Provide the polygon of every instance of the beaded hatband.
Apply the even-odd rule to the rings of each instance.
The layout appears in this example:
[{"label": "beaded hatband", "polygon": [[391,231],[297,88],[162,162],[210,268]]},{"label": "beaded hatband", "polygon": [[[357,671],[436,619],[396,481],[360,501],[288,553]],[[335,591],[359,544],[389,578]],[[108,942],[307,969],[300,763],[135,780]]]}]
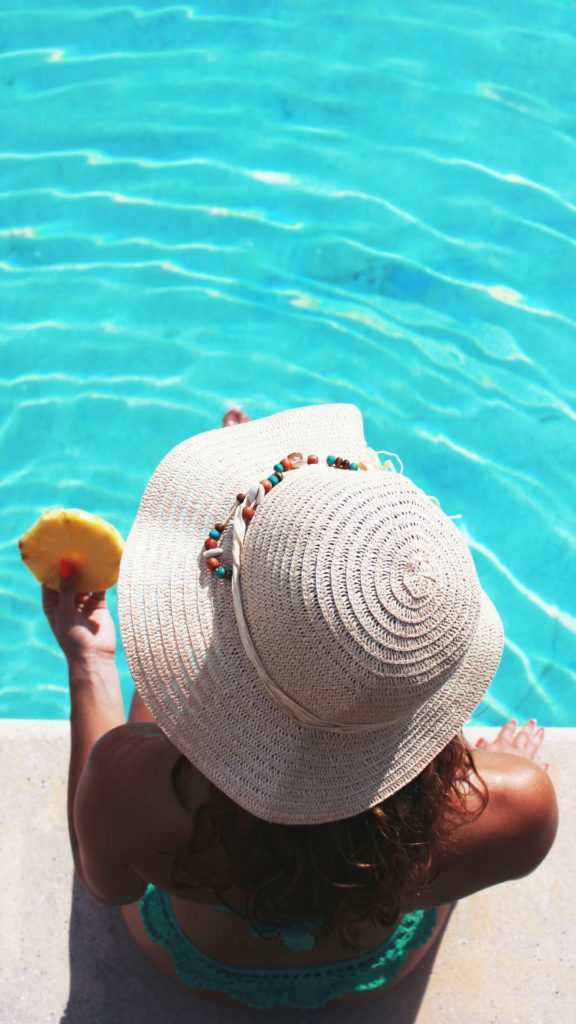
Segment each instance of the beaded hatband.
[{"label": "beaded hatband", "polygon": [[[284,459],[275,464],[271,475],[250,487],[246,494],[240,493],[236,496],[236,502],[224,522],[217,522],[211,530],[204,543],[203,557],[208,568],[220,579],[232,579],[232,569],[221,564],[220,557],[223,553],[221,545],[222,535],[235,515],[239,506],[243,505],[242,516],[247,528],[251,521],[261,500],[284,479],[285,473],[299,468],[305,465],[316,465],[319,461],[318,456],[313,454],[305,457],[299,452],[293,452]],[[330,455],[325,459],[328,466],[338,469],[354,471],[367,471],[369,466],[364,460],[357,463],[338,456]]]}]

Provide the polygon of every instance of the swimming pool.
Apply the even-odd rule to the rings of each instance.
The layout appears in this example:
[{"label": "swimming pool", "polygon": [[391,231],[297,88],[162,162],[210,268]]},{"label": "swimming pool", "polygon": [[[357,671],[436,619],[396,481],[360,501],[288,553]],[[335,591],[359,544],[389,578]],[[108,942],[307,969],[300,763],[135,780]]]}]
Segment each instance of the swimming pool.
[{"label": "swimming pool", "polygon": [[[512,712],[553,725],[574,725],[574,503],[573,474],[575,299],[575,7],[565,2],[442,3],[366,2],[352,7],[340,1],[216,2],[187,5],[88,3],[53,8],[3,4],[3,51],[0,55],[0,298],[2,514],[1,715],[62,718],[69,712],[63,661],[40,614],[37,584],[20,566],[16,540],[43,509],[61,504],[99,512],[126,534],[148,477],[167,450],[186,436],[214,426],[231,403],[258,417],[291,405],[350,400],[363,408],[369,444],[401,453],[407,473],[451,514],[460,512],[482,581],[501,612],[507,637],[503,662],[475,720],[493,725]],[[121,659],[124,692],[130,691],[127,667]]]}]

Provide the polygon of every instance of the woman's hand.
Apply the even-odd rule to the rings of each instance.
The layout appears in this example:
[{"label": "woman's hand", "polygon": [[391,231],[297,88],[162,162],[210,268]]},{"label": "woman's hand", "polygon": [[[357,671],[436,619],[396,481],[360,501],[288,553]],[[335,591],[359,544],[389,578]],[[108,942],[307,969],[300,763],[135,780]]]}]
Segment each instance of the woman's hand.
[{"label": "woman's hand", "polygon": [[[516,719],[510,719],[501,729],[494,740],[490,742],[482,738],[478,739],[476,746],[481,749],[521,756],[527,759],[536,761],[536,755],[544,738],[544,727],[537,728],[536,719],[531,719],[520,728]],[[547,771],[549,767],[548,763],[539,762],[541,768]]]},{"label": "woman's hand", "polygon": [[[89,594],[75,594],[74,575],[72,571],[68,576],[61,575],[61,593],[42,585],[42,607],[54,635],[69,662],[113,659],[116,651],[116,633],[113,620],[107,608],[105,591]],[[62,566],[65,572],[67,567]]]}]

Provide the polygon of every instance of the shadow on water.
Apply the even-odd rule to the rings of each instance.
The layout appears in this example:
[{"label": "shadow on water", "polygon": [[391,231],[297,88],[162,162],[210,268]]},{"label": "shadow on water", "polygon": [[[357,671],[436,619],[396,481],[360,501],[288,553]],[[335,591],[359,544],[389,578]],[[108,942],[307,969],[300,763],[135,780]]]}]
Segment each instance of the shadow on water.
[{"label": "shadow on water", "polygon": [[250,1021],[273,1022],[277,1024],[295,1024],[302,1021],[311,1024],[377,1024],[385,1019],[398,1024],[411,1024],[416,1020],[425,992],[438,947],[438,942],[411,975],[395,989],[363,1005],[345,1006],[314,1011],[288,1010],[257,1011],[232,1008],[212,1003],[174,983],[154,968],[130,938],[118,908],[95,903],[76,876],[73,884],[69,939],[70,975],[70,994],[60,1024],[157,1024],[246,1024]]}]

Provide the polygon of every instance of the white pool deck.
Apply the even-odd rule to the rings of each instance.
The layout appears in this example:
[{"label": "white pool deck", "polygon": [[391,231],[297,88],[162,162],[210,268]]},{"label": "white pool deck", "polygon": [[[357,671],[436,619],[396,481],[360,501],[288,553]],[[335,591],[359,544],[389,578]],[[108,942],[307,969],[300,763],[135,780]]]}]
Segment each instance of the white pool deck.
[{"label": "white pool deck", "polygon": [[1,720],[0,725],[0,769],[2,782],[0,860],[3,890],[0,923],[0,1021],[4,1024],[227,1024],[248,1024],[252,1021],[377,1024],[559,1024],[576,1021],[576,795],[576,730],[549,729],[544,751],[560,800],[560,827],[556,842],[546,861],[531,876],[472,896],[456,907],[438,947],[401,986],[364,1007],[301,1011],[256,1012],[212,1005],[175,984],[155,970],[128,938],[118,909],[94,903],[73,876],[66,821],[66,784],[69,728],[66,722]]}]

